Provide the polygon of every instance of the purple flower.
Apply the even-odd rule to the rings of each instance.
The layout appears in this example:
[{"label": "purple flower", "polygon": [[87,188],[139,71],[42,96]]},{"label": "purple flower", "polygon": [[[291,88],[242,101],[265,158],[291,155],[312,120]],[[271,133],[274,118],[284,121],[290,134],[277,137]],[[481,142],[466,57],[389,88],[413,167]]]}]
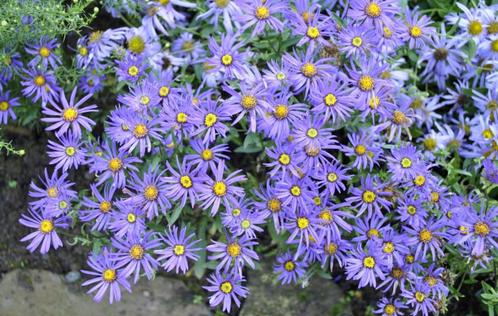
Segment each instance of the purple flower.
[{"label": "purple flower", "polygon": [[223,160],[218,166],[216,170],[213,170],[214,175],[214,179],[208,179],[205,184],[201,185],[199,198],[203,201],[201,208],[207,210],[205,209],[211,208],[211,215],[214,216],[218,212],[221,202],[227,208],[229,207],[230,203],[236,200],[236,197],[240,197],[244,195],[244,189],[233,185],[237,182],[244,181],[247,179],[244,175],[240,175],[242,169],[232,173],[225,178],[224,177],[225,163]]},{"label": "purple flower", "polygon": [[244,235],[238,238],[226,236],[227,242],[225,243],[214,241],[213,240],[211,245],[207,246],[207,251],[214,253],[207,258],[210,260],[220,260],[217,266],[217,271],[222,271],[227,274],[231,267],[232,271],[236,274],[242,275],[242,269],[246,263],[247,264],[254,269],[255,265],[253,260],[259,260],[257,253],[252,249],[258,243]]},{"label": "purple flower", "polygon": [[436,29],[431,26],[432,22],[430,18],[426,16],[420,16],[420,13],[415,9],[411,12],[408,8],[406,11],[406,27],[405,32],[401,35],[403,40],[408,42],[409,48],[414,49],[418,49],[423,47],[429,41],[432,36],[436,35]]},{"label": "purple flower", "polygon": [[115,203],[117,207],[118,211],[111,213],[112,219],[109,228],[114,234],[116,238],[121,238],[124,236],[129,236],[134,235],[138,236],[142,235],[145,229],[144,211],[137,204],[132,201],[128,201],[119,201]]},{"label": "purple flower", "polygon": [[111,254],[111,258],[119,268],[123,267],[122,272],[123,276],[126,277],[134,275],[134,283],[138,282],[142,268],[149,280],[153,278],[156,270],[159,264],[156,259],[151,256],[149,252],[159,247],[161,242],[157,239],[151,237],[153,233],[149,232],[141,236],[134,234],[127,234],[125,239],[112,238],[112,244],[116,249],[116,253]]},{"label": "purple flower", "polygon": [[498,247],[496,240],[498,236],[498,222],[495,220],[498,215],[498,207],[492,207],[486,211],[486,203],[481,202],[479,213],[475,212],[472,207],[470,211],[465,213],[467,218],[463,221],[465,226],[469,227],[467,233],[457,242],[461,244],[467,241],[471,241],[472,245],[472,252],[471,254],[478,257],[483,255],[486,250]]},{"label": "purple flower", "polygon": [[263,214],[265,218],[272,215],[275,228],[277,232],[280,232],[281,228],[283,225],[283,217],[282,213],[283,209],[283,201],[278,197],[275,189],[271,185],[269,179],[266,184],[266,189],[262,184],[258,190],[254,190],[254,194],[260,201],[254,201],[253,206],[256,210]]},{"label": "purple flower", "polygon": [[414,179],[420,172],[419,170],[423,168],[423,163],[420,161],[416,147],[412,145],[408,145],[404,147],[396,148],[391,149],[392,156],[386,158],[388,162],[389,170],[392,175],[392,179],[395,181],[400,181],[410,179]]},{"label": "purple flower", "polygon": [[117,74],[119,80],[123,80],[128,81],[134,83],[138,81],[138,80],[145,72],[146,67],[144,63],[144,57],[141,55],[134,55],[128,52],[123,59],[116,61],[117,67],[116,72],[116,76]]},{"label": "purple flower", "polygon": [[164,236],[159,235],[161,240],[166,246],[166,248],[162,248],[154,251],[155,254],[159,255],[157,259],[165,270],[169,272],[174,269],[177,274],[181,271],[184,275],[188,271],[189,267],[188,264],[188,260],[196,261],[200,258],[197,253],[202,249],[194,247],[201,241],[199,240],[192,240],[196,236],[193,234],[186,236],[186,227],[182,227],[179,233],[177,226],[171,226]]},{"label": "purple flower", "polygon": [[157,88],[153,85],[144,83],[135,86],[132,88],[130,93],[122,94],[118,96],[118,102],[119,102],[125,105],[135,112],[144,112],[149,109],[157,107],[160,103],[161,99],[157,92]]},{"label": "purple flower", "polygon": [[274,16],[277,14],[282,13],[287,9],[287,3],[275,0],[244,0],[239,2],[242,13],[236,17],[242,24],[242,30],[246,30],[254,25],[255,27],[251,35],[252,37],[263,32],[266,25],[278,32],[282,31],[284,24]]},{"label": "purple flower", "polygon": [[427,212],[419,199],[415,199],[415,196],[406,195],[405,198],[401,199],[396,210],[400,215],[397,219],[398,220],[407,224],[413,227],[423,226],[426,222]]},{"label": "purple flower", "polygon": [[210,0],[208,6],[208,10],[202,14],[198,15],[196,19],[202,20],[210,18],[209,22],[215,26],[215,30],[218,30],[219,17],[222,16],[223,18],[223,24],[225,28],[228,33],[233,33],[233,24],[234,22],[238,29],[239,23],[236,21],[232,21],[233,18],[241,14],[241,10],[237,1],[223,0]]},{"label": "purple flower", "polygon": [[366,177],[361,177],[361,188],[352,187],[351,192],[352,196],[347,198],[346,202],[359,211],[355,214],[358,218],[366,209],[368,212],[368,219],[375,213],[375,214],[382,217],[382,209],[389,211],[392,204],[385,198],[391,195],[387,191],[382,191],[383,188],[382,183],[378,183],[374,176],[373,179],[369,173]]},{"label": "purple flower", "polygon": [[350,242],[335,237],[327,241],[324,239],[322,244],[323,250],[319,257],[321,263],[321,267],[324,268],[327,264],[328,261],[329,263],[328,265],[331,272],[333,271],[334,263],[336,260],[341,268],[342,268],[352,248],[352,246]]},{"label": "purple flower", "polygon": [[326,58],[315,60],[314,52],[309,46],[304,54],[298,54],[295,50],[292,56],[287,53],[283,56],[283,60],[290,69],[290,80],[296,92],[300,92],[304,90],[306,96],[310,90],[316,90],[318,87],[318,82],[329,79],[333,79],[333,75],[337,72],[336,68],[329,63],[330,59]]},{"label": "purple flower", "polygon": [[301,37],[296,46],[301,46],[308,43],[312,50],[317,46],[330,46],[330,44],[323,36],[330,33],[330,29],[334,27],[333,22],[325,16],[321,14],[317,5],[313,5],[310,10],[302,13],[292,12],[288,19],[293,27],[293,33]]},{"label": "purple flower", "polygon": [[94,157],[94,160],[90,167],[91,172],[99,173],[97,185],[99,185],[111,178],[113,181],[112,185],[118,188],[124,187],[126,183],[126,177],[125,170],[130,170],[137,171],[138,169],[132,163],[141,163],[141,160],[132,156],[128,157],[124,151],[116,149],[116,143],[112,142],[110,146],[108,142],[105,142],[102,146],[103,150],[102,155]]},{"label": "purple flower", "polygon": [[393,24],[394,15],[399,14],[399,9],[398,2],[393,0],[354,0],[349,3],[351,8],[347,13],[349,17],[356,21],[360,22],[362,26],[369,28],[374,27],[376,31],[381,31],[386,25],[389,26]]},{"label": "purple flower", "polygon": [[67,100],[63,90],[61,90],[60,97],[60,102],[62,103],[62,107],[53,102],[49,102],[54,106],[55,110],[49,109],[48,107],[44,108],[42,112],[45,116],[41,121],[52,124],[45,129],[48,131],[57,130],[56,135],[60,135],[66,133],[70,127],[71,128],[75,137],[80,138],[82,133],[81,131],[81,127],[85,128],[87,131],[91,131],[92,127],[95,123],[94,121],[84,116],[84,113],[97,112],[97,105],[90,105],[85,107],[81,107],[86,101],[92,97],[91,93],[85,96],[76,103],[76,98],[77,88],[75,87],[72,92],[69,102]]},{"label": "purple flower", "polygon": [[157,168],[153,171],[153,166],[149,165],[148,171],[143,173],[143,178],[136,172],[131,173],[131,180],[128,184],[128,188],[136,192],[130,198],[136,203],[142,206],[143,209],[146,214],[148,220],[158,216],[160,212],[164,214],[171,208],[171,203],[167,200],[168,190],[167,183],[163,180],[162,176],[164,172],[160,172]]},{"label": "purple flower", "polygon": [[357,248],[352,252],[351,257],[347,258],[345,270],[347,275],[347,279],[359,280],[359,288],[367,286],[371,286],[375,287],[377,283],[376,279],[385,280],[385,275],[383,271],[385,264],[381,256],[379,249],[372,245],[369,246],[367,251],[364,251],[360,244],[358,244]]},{"label": "purple flower", "polygon": [[10,91],[6,91],[4,94],[0,94],[0,124],[7,124],[9,117],[13,120],[16,120],[16,116],[13,110],[13,108],[18,106],[20,105],[19,101],[19,97],[11,98],[10,97]]},{"label": "purple flower", "polygon": [[54,69],[55,69],[61,64],[61,60],[54,52],[59,45],[55,39],[50,40],[49,38],[45,37],[41,37],[38,43],[33,45],[26,45],[26,51],[27,53],[34,56],[28,65],[34,68],[41,63],[46,70],[49,65]]},{"label": "purple flower", "polygon": [[32,209],[28,209],[28,215],[22,214],[19,223],[27,227],[35,229],[35,231],[22,238],[21,242],[31,241],[27,248],[30,252],[34,252],[40,245],[40,253],[43,254],[47,253],[52,246],[55,249],[64,246],[55,229],[57,228],[68,229],[71,218],[68,216],[61,216],[57,218],[44,214]]},{"label": "purple flower", "polygon": [[206,144],[215,140],[217,135],[223,136],[224,138],[229,129],[223,122],[230,120],[230,114],[224,105],[219,106],[216,101],[211,100],[201,101],[199,105],[192,114],[192,122],[195,126],[195,130],[192,132],[192,136],[196,136],[204,133],[203,143]]},{"label": "purple flower", "polygon": [[207,280],[209,285],[202,287],[206,290],[213,293],[210,297],[209,301],[211,308],[223,303],[222,310],[229,313],[231,309],[232,299],[239,308],[240,304],[239,297],[246,298],[248,293],[247,288],[241,285],[245,281],[244,277],[233,273],[229,274],[221,274],[217,271],[209,276]]},{"label": "purple flower", "polygon": [[434,219],[430,219],[425,223],[413,228],[405,227],[404,228],[410,237],[406,244],[410,246],[414,246],[416,250],[415,254],[416,258],[420,253],[424,258],[429,250],[430,250],[433,260],[435,260],[440,256],[445,255],[442,249],[443,243],[443,239],[447,235],[441,231],[444,225],[441,221],[435,221]]},{"label": "purple flower", "polygon": [[347,173],[350,169],[345,167],[339,162],[334,162],[322,167],[317,169],[315,173],[311,177],[318,181],[315,181],[319,189],[324,188],[321,195],[323,199],[327,199],[333,196],[337,193],[340,193],[346,190],[346,186],[343,182],[351,180],[351,176]]},{"label": "purple flower", "polygon": [[289,252],[287,252],[277,257],[276,262],[273,267],[274,272],[278,274],[278,280],[283,284],[297,283],[297,280],[305,275],[308,265],[305,261],[301,261],[294,259],[294,256]]},{"label": "purple flower", "polygon": [[359,26],[352,25],[348,27],[343,28],[338,35],[338,42],[339,48],[341,52],[345,53],[346,58],[350,58],[365,57],[374,45],[376,41],[376,36],[375,32],[369,29]]},{"label": "purple flower", "polygon": [[272,148],[268,147],[265,152],[272,161],[273,162],[263,164],[272,170],[268,174],[272,177],[274,177],[279,174],[282,180],[292,175],[299,177],[301,172],[300,168],[298,167],[300,162],[296,154],[296,150],[294,145],[290,144],[285,144],[277,143],[276,148]]},{"label": "purple flower", "polygon": [[96,201],[84,196],[79,213],[79,219],[84,222],[96,220],[91,230],[101,231],[109,229],[110,222],[112,218],[112,214],[115,210],[115,206],[113,200],[116,188],[111,185],[104,185],[103,194],[100,193],[96,185],[91,185],[92,194]]},{"label": "purple flower", "polygon": [[92,271],[88,270],[81,270],[81,272],[92,277],[92,278],[82,283],[82,286],[93,285],[93,286],[87,293],[89,294],[97,291],[93,301],[100,302],[109,288],[109,303],[120,301],[121,297],[121,287],[122,287],[131,293],[131,288],[129,283],[124,276],[122,270],[118,268],[117,264],[111,259],[108,251],[105,247],[100,254],[93,254],[89,257],[87,262]]},{"label": "purple flower", "polygon": [[199,173],[206,173],[208,169],[215,171],[218,165],[224,160],[228,160],[231,158],[223,153],[228,152],[228,146],[225,144],[220,144],[213,146],[204,143],[197,139],[190,140],[190,145],[196,154],[189,154],[185,156],[185,159],[190,161],[194,165],[196,165],[195,171],[199,171]]},{"label": "purple flower", "polygon": [[152,149],[152,144],[151,139],[161,140],[162,136],[159,134],[162,130],[160,125],[161,121],[159,117],[151,118],[147,117],[144,115],[139,114],[125,117],[125,124],[131,132],[129,138],[125,141],[120,150],[125,151],[127,150],[130,154],[138,145],[139,151],[139,156],[143,157],[146,152],[150,152]]},{"label": "purple flower", "polygon": [[179,207],[183,208],[189,199],[192,209],[199,198],[198,195],[200,194],[202,185],[209,178],[202,172],[192,171],[193,165],[185,157],[181,164],[180,164],[177,156],[176,160],[179,171],[177,171],[171,166],[169,162],[166,162],[167,168],[172,175],[168,177],[164,177],[163,181],[166,185],[166,195],[174,201],[180,200]]},{"label": "purple flower", "polygon": [[312,111],[317,114],[322,114],[325,120],[329,120],[330,117],[333,123],[346,121],[349,117],[354,108],[356,102],[348,88],[346,84],[341,81],[336,75],[333,79],[321,82],[318,83],[317,89],[312,89],[309,98],[313,106]]},{"label": "purple flower", "polygon": [[208,73],[218,72],[221,71],[227,79],[243,79],[249,71],[248,67],[246,63],[251,54],[248,52],[238,52],[245,45],[244,41],[236,44],[237,35],[227,34],[229,35],[221,34],[221,47],[214,38],[209,38],[209,49],[213,56],[205,60],[209,67]]},{"label": "purple flower", "polygon": [[410,306],[414,309],[413,315],[415,315],[421,311],[423,315],[429,315],[429,312],[436,312],[435,301],[430,297],[430,293],[428,288],[422,281],[418,281],[412,285],[410,289],[404,290],[401,294],[402,297],[406,299],[406,304]]},{"label": "purple flower", "polygon": [[97,30],[89,34],[88,37],[87,47],[90,52],[95,58],[97,62],[102,61],[106,58],[110,56],[115,49],[124,41],[126,32],[128,31],[128,27],[122,27],[115,29],[108,29],[105,31],[101,31]]},{"label": "purple flower", "polygon": [[400,299],[389,299],[385,297],[383,297],[378,301],[377,306],[378,310],[374,310],[374,313],[379,315],[386,316],[402,316],[403,314],[402,310],[406,308],[406,307]]},{"label": "purple flower", "polygon": [[57,85],[55,76],[54,76],[53,72],[34,69],[24,69],[24,75],[21,75],[22,80],[21,85],[25,87],[22,92],[25,97],[31,97],[34,103],[41,98],[42,102],[42,106],[44,106],[49,102],[53,104],[59,100],[59,91],[62,89]]},{"label": "purple flower", "polygon": [[30,207],[34,210],[45,209],[47,205],[51,205],[61,197],[72,199],[76,198],[77,194],[71,187],[75,184],[67,181],[68,174],[64,171],[59,177],[59,173],[55,171],[49,176],[47,169],[44,169],[44,178],[40,177],[40,181],[43,183],[42,187],[37,186],[34,182],[31,182],[30,187],[29,196],[37,200],[29,203]]},{"label": "purple flower", "polygon": [[495,163],[492,161],[494,160],[486,159],[482,162],[484,173],[485,171],[485,176],[487,180],[493,183],[498,184],[498,168],[496,168]]},{"label": "purple flower", "polygon": [[84,149],[82,148],[82,144],[79,138],[70,131],[69,130],[66,134],[56,135],[59,141],[58,143],[50,140],[48,142],[48,146],[47,153],[50,158],[52,158],[49,163],[51,164],[55,164],[55,169],[57,170],[61,168],[64,172],[71,168],[78,169],[80,164],[84,163],[85,157]]}]

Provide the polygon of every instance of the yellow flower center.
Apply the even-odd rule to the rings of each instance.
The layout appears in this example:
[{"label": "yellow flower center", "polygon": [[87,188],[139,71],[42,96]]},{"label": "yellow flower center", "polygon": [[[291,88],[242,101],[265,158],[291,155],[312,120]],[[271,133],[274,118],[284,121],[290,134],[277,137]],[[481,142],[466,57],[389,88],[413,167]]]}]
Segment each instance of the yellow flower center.
[{"label": "yellow flower center", "polygon": [[116,272],[114,269],[105,269],[102,274],[103,280],[109,283],[115,281],[117,277]]},{"label": "yellow flower center", "polygon": [[315,39],[320,36],[320,33],[317,27],[309,26],[306,33],[309,38],[314,39]]},{"label": "yellow flower center", "polygon": [[278,72],[276,75],[277,80],[281,81],[285,79],[286,77],[285,73],[281,72]]},{"label": "yellow flower center", "polygon": [[424,280],[430,287],[434,287],[437,283],[437,279],[431,276],[428,276],[424,278]]},{"label": "yellow flower center", "polygon": [[361,37],[356,36],[355,38],[354,36],[351,42],[352,45],[356,47],[360,47],[362,45],[362,41]]},{"label": "yellow flower center", "polygon": [[434,204],[435,203],[439,202],[440,196],[439,192],[435,191],[434,191],[432,192],[431,193],[431,200]]},{"label": "yellow flower center", "polygon": [[382,11],[380,6],[376,3],[374,2],[370,2],[365,8],[365,14],[372,18],[376,18],[380,16],[381,12]]},{"label": "yellow flower center", "polygon": [[138,260],[142,259],[144,256],[144,249],[141,245],[137,244],[134,244],[130,249],[129,253],[131,258]]},{"label": "yellow flower center", "polygon": [[183,245],[178,244],[174,246],[173,251],[176,256],[180,256],[184,254],[185,252],[185,246]]},{"label": "yellow flower center", "polygon": [[295,263],[294,262],[289,260],[290,261],[285,262],[284,266],[285,270],[287,270],[289,272],[294,271],[295,267]]},{"label": "yellow flower center", "polygon": [[374,258],[370,256],[368,256],[363,259],[363,266],[370,269],[374,268],[376,263]]},{"label": "yellow flower center", "polygon": [[52,187],[48,188],[46,192],[47,192],[47,196],[51,198],[56,198],[58,195],[58,189],[55,187]]},{"label": "yellow flower center", "polygon": [[307,228],[309,226],[309,222],[308,218],[304,217],[298,217],[296,223],[297,221],[297,224],[298,228],[302,230]]},{"label": "yellow flower center", "polygon": [[142,138],[146,136],[148,132],[148,130],[145,124],[140,123],[140,124],[135,125],[133,132],[134,136],[137,138]]},{"label": "yellow flower center", "polygon": [[81,46],[78,51],[80,52],[78,53],[82,56],[84,56],[88,55],[88,48],[84,46]]},{"label": "yellow flower center", "polygon": [[47,234],[53,231],[54,227],[53,223],[51,220],[45,219],[40,222],[39,227],[40,232],[44,233],[42,234]]},{"label": "yellow flower center", "polygon": [[468,31],[471,35],[476,36],[482,33],[483,29],[483,27],[480,21],[476,20],[473,20],[472,22],[471,20],[468,26]]},{"label": "yellow flower center", "polygon": [[131,37],[128,42],[128,49],[132,52],[138,55],[139,54],[143,52],[145,48],[145,42],[141,36],[137,35]]},{"label": "yellow flower center", "polygon": [[89,36],[89,41],[87,41],[91,44],[95,42],[100,40],[102,36],[102,31],[94,31],[96,32],[92,32]]},{"label": "yellow flower center", "polygon": [[150,98],[147,96],[141,96],[140,99],[140,103],[143,105],[148,105],[150,102]]},{"label": "yellow flower center", "polygon": [[465,235],[467,235],[469,232],[469,228],[465,226],[461,225],[460,224],[459,229],[460,234]]},{"label": "yellow flower center", "polygon": [[215,114],[211,113],[209,113],[205,116],[204,121],[204,123],[206,127],[212,127],[217,122],[218,118]]},{"label": "yellow flower center", "polygon": [[41,47],[39,50],[39,55],[44,58],[48,58],[49,57],[51,53],[49,49],[46,47]]},{"label": "yellow flower center", "polygon": [[290,190],[291,195],[295,196],[296,197],[300,196],[301,194],[301,190],[299,186],[295,185],[293,185]]},{"label": "yellow flower center", "polygon": [[[228,281],[226,281],[222,283],[221,282],[220,289],[223,293],[228,294],[232,292],[233,288],[232,284]],[[228,0],[223,0],[226,1]]]},{"label": "yellow flower center", "polygon": [[241,222],[241,226],[243,229],[247,229],[251,226],[251,222],[247,219],[246,219]]},{"label": "yellow flower center", "polygon": [[158,198],[158,192],[159,194],[157,187],[154,185],[149,185],[145,188],[144,193],[144,195],[147,200],[152,201]]},{"label": "yellow flower center", "polygon": [[391,38],[392,34],[392,32],[390,28],[386,26],[384,26],[383,29],[383,36],[386,38]]},{"label": "yellow flower center", "polygon": [[240,246],[237,242],[233,242],[233,243],[228,244],[227,249],[228,254],[232,257],[236,257],[240,256],[241,252],[241,248]]},{"label": "yellow flower center", "polygon": [[407,119],[404,113],[400,111],[396,110],[393,113],[393,122],[398,125],[400,125],[407,122]]},{"label": "yellow flower center", "polygon": [[380,102],[380,98],[376,96],[372,96],[369,100],[369,106],[371,109],[375,109],[379,106]]},{"label": "yellow flower center", "polygon": [[264,6],[258,6],[255,11],[255,15],[259,20],[263,20],[269,18],[270,14],[268,7]]},{"label": "yellow flower center", "polygon": [[429,243],[432,239],[433,237],[431,232],[427,229],[422,229],[419,233],[419,240],[424,243]]},{"label": "yellow flower center", "polygon": [[231,65],[233,61],[233,57],[229,54],[226,54],[222,56],[221,61],[223,65],[227,66]]},{"label": "yellow flower center", "polygon": [[283,104],[280,104],[276,106],[274,110],[274,115],[276,119],[280,120],[285,119],[288,115],[288,113],[289,111],[287,106]]},{"label": "yellow flower center", "polygon": [[424,147],[428,150],[432,151],[436,148],[437,144],[437,143],[436,139],[432,138],[428,138],[424,139]]},{"label": "yellow flower center", "polygon": [[215,0],[215,2],[216,6],[220,8],[224,8],[227,7],[230,2],[230,0]]},{"label": "yellow flower center", "polygon": [[312,138],[316,138],[318,136],[318,132],[317,129],[313,128],[309,128],[306,133],[308,137]]},{"label": "yellow flower center", "polygon": [[186,123],[188,120],[188,116],[187,114],[183,112],[179,112],[176,117],[176,121],[181,124]]},{"label": "yellow flower center", "polygon": [[127,216],[127,221],[130,223],[135,223],[136,221],[136,215],[133,213],[128,213]]},{"label": "yellow flower center", "polygon": [[409,32],[410,36],[414,38],[419,38],[422,34],[422,30],[419,26],[413,25],[415,26],[410,27]]},{"label": "yellow flower center", "polygon": [[395,248],[393,243],[391,242],[388,242],[384,243],[383,251],[386,253],[390,253],[389,254],[394,252]]},{"label": "yellow flower center", "polygon": [[194,42],[190,41],[185,41],[182,45],[182,49],[187,52],[192,51],[194,47]]},{"label": "yellow flower center", "polygon": [[367,231],[367,236],[370,240],[373,237],[379,237],[379,231],[377,229],[373,228],[372,228]]},{"label": "yellow flower center", "polygon": [[494,22],[492,22],[488,25],[487,30],[488,34],[493,35],[493,34],[497,34],[498,32],[498,22],[496,21]]},{"label": "yellow flower center", "polygon": [[8,110],[10,106],[8,102],[6,101],[1,101],[0,104],[0,111],[6,111]]},{"label": "yellow flower center", "polygon": [[396,267],[391,270],[391,276],[397,279],[401,279],[403,277],[404,273],[402,269]]},{"label": "yellow flower center", "polygon": [[117,158],[113,158],[109,160],[108,165],[109,169],[113,172],[117,172],[122,169],[123,164],[121,159]]},{"label": "yellow flower center", "polygon": [[316,206],[320,206],[321,204],[321,200],[320,196],[315,196],[314,198],[313,196],[313,201]]},{"label": "yellow flower center", "polygon": [[254,96],[250,95],[246,95],[242,97],[241,102],[242,107],[247,110],[250,110],[256,107],[257,103],[257,99]]},{"label": "yellow flower center", "polygon": [[416,301],[420,303],[422,303],[425,299],[426,298],[425,294],[419,291],[416,291],[415,296]]},{"label": "yellow flower center", "polygon": [[421,175],[417,175],[413,181],[415,185],[419,186],[419,187],[424,185],[426,181],[426,180],[425,176]]},{"label": "yellow flower center", "polygon": [[412,164],[412,160],[410,158],[406,157],[405,157],[403,158],[402,158],[401,162],[401,166],[406,169],[406,168],[410,168]]},{"label": "yellow flower center", "polygon": [[376,195],[373,191],[367,190],[363,192],[362,197],[363,201],[367,203],[373,203],[376,199]]},{"label": "yellow flower center", "polygon": [[358,144],[360,145],[355,146],[355,153],[359,156],[363,156],[366,152],[366,146],[365,146],[361,144]]},{"label": "yellow flower center", "polygon": [[395,306],[391,304],[386,304],[388,305],[385,305],[384,309],[384,313],[388,315],[394,315],[396,311],[396,310]]},{"label": "yellow flower center", "polygon": [[187,189],[192,187],[193,183],[192,184],[192,179],[187,175],[185,175],[180,177],[180,183],[182,186],[183,187]]},{"label": "yellow flower center", "polygon": [[128,74],[131,76],[137,76],[139,72],[139,71],[138,67],[137,67],[133,65],[134,66],[129,67],[128,70]]},{"label": "yellow flower center", "polygon": [[227,191],[227,187],[225,183],[222,181],[217,181],[213,186],[213,191],[217,196],[221,197],[225,195]]},{"label": "yellow flower center", "polygon": [[65,154],[70,157],[74,156],[76,152],[76,151],[75,147],[71,146],[69,146],[65,148]]},{"label": "yellow flower center", "polygon": [[483,222],[478,222],[474,225],[474,229],[475,233],[483,237],[488,235],[490,232],[490,230],[489,225]]},{"label": "yellow flower center", "polygon": [[301,70],[302,74],[307,77],[310,78],[316,75],[317,74],[317,70],[315,65],[311,63],[304,63],[306,64],[302,65]]},{"label": "yellow flower center", "polygon": [[73,107],[69,107],[63,111],[63,119],[67,122],[72,122],[76,120],[78,116],[78,111]]},{"label": "yellow flower center", "polygon": [[329,172],[327,176],[327,180],[331,183],[333,183],[337,181],[338,177],[336,173],[334,172]]},{"label": "yellow flower center", "polygon": [[374,87],[374,80],[371,76],[367,75],[361,75],[358,81],[358,87],[363,91],[369,91],[373,89]]},{"label": "yellow flower center", "polygon": [[34,80],[35,85],[39,87],[45,85],[46,81],[44,76],[40,75],[39,75],[35,77]]},{"label": "yellow flower center", "polygon": [[319,218],[322,220],[326,222],[331,222],[333,218],[333,216],[330,210],[326,209],[324,210],[322,210],[319,214]]},{"label": "yellow flower center", "polygon": [[494,134],[493,133],[490,129],[486,129],[482,131],[482,134],[483,138],[487,139],[488,140],[492,138],[493,138]]},{"label": "yellow flower center", "polygon": [[271,212],[275,213],[280,211],[281,209],[281,202],[279,199],[273,198],[271,199],[269,199],[267,203],[267,207]]},{"label": "yellow flower center", "polygon": [[413,205],[408,205],[407,208],[407,212],[408,214],[413,216],[414,215],[416,214],[417,210],[415,206]]},{"label": "yellow flower center", "polygon": [[332,242],[325,246],[324,250],[330,255],[332,255],[336,253],[338,249],[338,245]]},{"label": "yellow flower center", "polygon": [[232,215],[236,217],[240,215],[241,214],[241,210],[238,208],[234,208],[231,213],[232,213]]},{"label": "yellow flower center", "polygon": [[282,154],[281,154],[278,160],[282,165],[287,165],[289,164],[291,159],[289,155],[284,153]]},{"label": "yellow flower center", "polygon": [[336,96],[334,94],[330,93],[324,97],[324,101],[325,105],[330,106],[334,106],[336,104],[337,100]]},{"label": "yellow flower center", "polygon": [[111,209],[112,205],[111,202],[107,201],[103,201],[99,204],[99,208],[102,213],[108,213]]},{"label": "yellow flower center", "polygon": [[204,161],[208,161],[213,159],[213,154],[212,150],[208,149],[206,149],[202,151],[201,156]]},{"label": "yellow flower center", "polygon": [[170,88],[166,86],[161,86],[160,90],[159,88],[159,93],[160,97],[164,97],[168,96],[170,92]]}]

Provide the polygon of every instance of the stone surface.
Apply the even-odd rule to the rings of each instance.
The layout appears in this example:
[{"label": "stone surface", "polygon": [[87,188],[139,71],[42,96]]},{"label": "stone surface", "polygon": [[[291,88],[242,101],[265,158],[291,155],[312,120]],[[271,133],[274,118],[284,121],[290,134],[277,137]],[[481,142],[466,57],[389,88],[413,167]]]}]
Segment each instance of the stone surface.
[{"label": "stone surface", "polygon": [[197,316],[211,315],[210,310],[202,303],[194,305],[192,292],[179,280],[163,277],[158,277],[151,282],[143,281],[134,286],[132,295],[124,292],[122,300],[119,304],[110,305],[107,301],[99,304],[93,302],[91,296],[85,294],[79,283],[69,284],[64,281],[64,277],[44,270],[14,270],[4,275],[0,283],[0,316],[49,316],[87,316],[140,315]]},{"label": "stone surface", "polygon": [[265,315],[278,316],[283,315],[287,316],[318,315],[322,316],[329,315],[352,315],[348,307],[344,307],[340,301],[343,296],[341,289],[334,283],[330,280],[323,279],[317,276],[311,279],[307,287],[303,288],[299,285],[281,285],[277,282],[269,264],[263,264],[262,270],[253,270],[249,272],[248,281],[248,286],[250,294],[243,306],[240,315],[243,316],[258,316]]}]

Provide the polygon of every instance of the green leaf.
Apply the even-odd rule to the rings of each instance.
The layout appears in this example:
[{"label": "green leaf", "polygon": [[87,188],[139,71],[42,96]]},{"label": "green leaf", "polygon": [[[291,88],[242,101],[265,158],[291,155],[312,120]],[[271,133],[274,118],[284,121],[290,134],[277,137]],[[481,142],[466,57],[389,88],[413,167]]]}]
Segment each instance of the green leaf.
[{"label": "green leaf", "polygon": [[181,213],[183,208],[181,206],[177,206],[173,211],[173,212],[166,215],[166,218],[169,225],[173,225],[179,217]]}]

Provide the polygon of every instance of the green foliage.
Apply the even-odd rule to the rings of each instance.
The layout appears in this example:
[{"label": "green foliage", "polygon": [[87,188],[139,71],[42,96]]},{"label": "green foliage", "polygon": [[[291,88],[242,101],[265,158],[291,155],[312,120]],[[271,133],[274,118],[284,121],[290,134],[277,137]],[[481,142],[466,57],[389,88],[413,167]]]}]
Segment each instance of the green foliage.
[{"label": "green foliage", "polygon": [[1,138],[1,135],[0,138],[0,153],[4,150],[5,150],[7,155],[11,155],[22,156],[25,154],[25,150],[23,149],[17,149],[13,146],[11,141],[8,141],[8,142]]},{"label": "green foliage", "polygon": [[98,8],[90,10],[92,4],[96,5],[95,0],[73,0],[71,4],[66,4],[62,1],[58,0],[4,0],[0,2],[0,49],[11,48],[16,48],[37,40],[42,36],[47,36],[53,38],[66,36],[69,32],[77,31],[86,26],[93,20],[98,12]]},{"label": "green foliage", "polygon": [[498,311],[498,294],[497,290],[485,282],[482,282],[483,292],[481,295],[482,302],[488,307],[488,315],[490,316],[494,316]]}]

